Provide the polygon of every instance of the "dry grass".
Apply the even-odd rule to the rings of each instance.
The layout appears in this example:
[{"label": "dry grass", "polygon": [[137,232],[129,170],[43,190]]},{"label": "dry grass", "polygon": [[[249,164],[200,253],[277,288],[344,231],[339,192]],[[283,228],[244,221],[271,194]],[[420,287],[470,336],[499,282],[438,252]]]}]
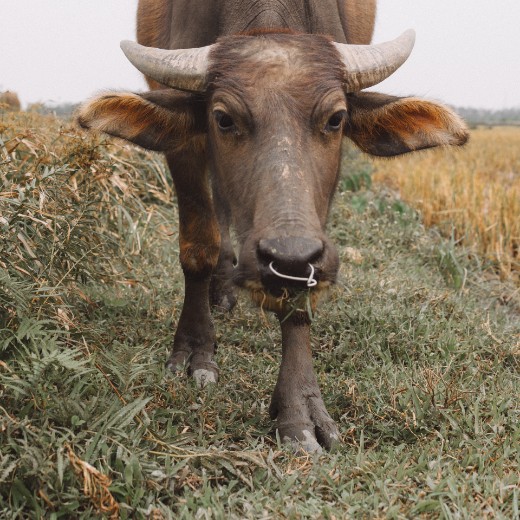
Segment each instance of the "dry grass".
[{"label": "dry grass", "polygon": [[[80,285],[88,280],[117,280],[126,283],[123,273],[128,263],[123,253],[139,254],[142,237],[136,230],[141,220],[149,219],[156,205],[163,205],[171,200],[172,192],[160,158],[119,142],[113,142],[78,131],[72,123],[49,116],[20,112],[0,113],[0,329],[4,323],[13,325],[33,316],[54,320],[70,329],[75,329],[77,320],[69,297],[73,294],[87,305],[92,303]],[[0,351],[7,346],[0,331]],[[138,169],[135,165],[136,153],[140,160]],[[120,243],[120,236],[125,237],[125,244]]]},{"label": "dry grass", "polygon": [[447,234],[477,250],[497,267],[503,277],[512,277],[520,284],[520,129],[513,127],[502,127],[492,129],[480,128],[473,131],[470,142],[463,150],[434,150],[386,161],[375,161],[376,170],[375,180],[389,185],[399,191],[403,199],[418,208],[422,213],[425,224],[437,226]]}]

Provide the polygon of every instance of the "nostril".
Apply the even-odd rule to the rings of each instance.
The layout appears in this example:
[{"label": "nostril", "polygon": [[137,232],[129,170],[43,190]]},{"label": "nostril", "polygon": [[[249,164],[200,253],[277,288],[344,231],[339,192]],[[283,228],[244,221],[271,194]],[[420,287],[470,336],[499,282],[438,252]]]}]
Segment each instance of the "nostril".
[{"label": "nostril", "polygon": [[271,264],[280,272],[290,275],[296,275],[307,276],[309,270],[308,266],[319,261],[323,254],[324,248],[324,243],[318,239],[302,237],[282,237],[284,238],[266,239],[259,240],[257,251],[258,257],[267,267]]}]

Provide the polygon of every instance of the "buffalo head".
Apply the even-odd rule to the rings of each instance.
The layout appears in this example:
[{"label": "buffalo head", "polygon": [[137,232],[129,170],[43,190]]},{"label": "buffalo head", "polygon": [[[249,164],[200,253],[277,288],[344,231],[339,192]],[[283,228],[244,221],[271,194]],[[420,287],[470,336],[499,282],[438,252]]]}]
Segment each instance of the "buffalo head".
[{"label": "buffalo head", "polygon": [[235,282],[260,295],[264,306],[276,309],[282,293],[294,293],[311,288],[314,294],[335,281],[339,258],[325,231],[326,219],[338,180],[342,137],[347,136],[364,151],[373,155],[390,156],[434,146],[465,143],[467,135],[463,122],[452,112],[441,105],[412,98],[399,98],[360,91],[382,81],[404,63],[413,48],[414,34],[409,31],[393,42],[372,46],[355,46],[334,43],[324,36],[281,33],[265,33],[223,37],[216,44],[204,48],[172,51],[146,48],[130,42],[122,42],[123,49],[134,65],[145,74],[168,88],[143,94],[114,94],[95,99],[82,109],[79,119],[81,124],[131,141],[146,148],[167,152],[188,147],[205,154],[223,205],[233,221],[240,247]]}]

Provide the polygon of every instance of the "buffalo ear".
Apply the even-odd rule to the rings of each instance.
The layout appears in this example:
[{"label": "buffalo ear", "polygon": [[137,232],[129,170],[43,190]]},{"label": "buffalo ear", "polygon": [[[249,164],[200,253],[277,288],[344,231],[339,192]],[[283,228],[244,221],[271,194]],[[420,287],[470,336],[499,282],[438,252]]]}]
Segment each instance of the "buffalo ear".
[{"label": "buffalo ear", "polygon": [[164,151],[173,150],[184,146],[192,138],[205,132],[205,107],[202,99],[194,95],[169,89],[165,89],[142,94],[124,93],[107,94],[96,98],[84,104],[78,111],[77,120],[81,127],[100,131],[124,139],[147,149],[157,151]]},{"label": "buffalo ear", "polygon": [[467,142],[469,135],[464,121],[451,110],[439,104],[414,98],[400,98],[371,92],[355,93],[348,96],[349,118],[344,133],[357,144],[363,151],[376,156],[391,156],[398,155],[421,149],[450,145],[462,145]]}]

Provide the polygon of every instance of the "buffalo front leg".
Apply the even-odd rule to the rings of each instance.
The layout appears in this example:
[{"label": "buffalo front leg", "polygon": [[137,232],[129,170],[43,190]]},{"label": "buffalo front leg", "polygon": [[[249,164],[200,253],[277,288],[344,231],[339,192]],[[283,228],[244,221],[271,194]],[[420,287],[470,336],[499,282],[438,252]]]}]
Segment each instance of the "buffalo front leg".
[{"label": "buffalo front leg", "polygon": [[218,367],[214,359],[216,338],[209,305],[209,288],[211,276],[219,256],[220,237],[216,218],[210,194],[207,176],[205,154],[199,150],[193,153],[186,151],[167,155],[167,159],[172,175],[177,195],[179,211],[179,232],[180,262],[183,270],[185,282],[185,290],[183,306],[174,339],[173,349],[167,365],[174,373],[186,369],[201,387],[218,381]]},{"label": "buffalo front leg", "polygon": [[276,419],[278,431],[282,442],[292,444],[295,448],[310,452],[321,451],[321,446],[330,449],[339,439],[339,433],[336,425],[326,410],[313,368],[310,341],[310,324],[307,315],[296,313],[287,318],[279,316],[282,334],[282,360],[277,383],[273,395],[269,412],[272,419]]}]

